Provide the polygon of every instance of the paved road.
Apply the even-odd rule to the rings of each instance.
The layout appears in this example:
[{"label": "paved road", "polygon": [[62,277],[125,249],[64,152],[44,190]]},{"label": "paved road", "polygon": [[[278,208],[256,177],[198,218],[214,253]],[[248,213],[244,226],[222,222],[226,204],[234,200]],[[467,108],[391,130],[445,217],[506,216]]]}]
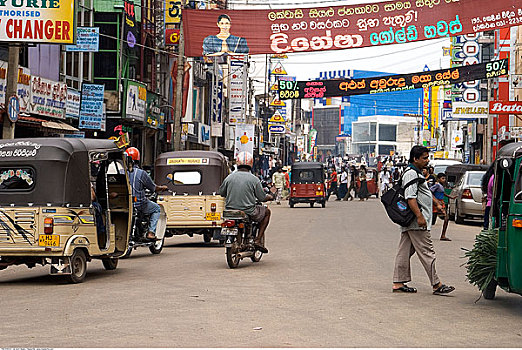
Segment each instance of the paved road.
[{"label": "paved road", "polygon": [[[121,261],[117,271],[105,271],[99,261],[90,262],[86,283],[70,286],[57,277],[47,275],[47,267],[28,268],[14,267],[0,272],[1,313],[0,346],[7,347],[328,347],[519,347],[522,340],[522,297],[498,291],[496,300],[474,302],[479,296],[477,289],[466,282],[461,247],[470,247],[479,226],[450,224],[449,232],[452,242],[434,241],[438,257],[437,266],[440,277],[457,288],[451,297],[433,296],[426,276],[417,258],[413,258],[413,284],[419,291],[416,295],[391,294],[393,263],[399,236],[397,228],[387,219],[378,200],[372,199],[367,202],[329,202],[326,209],[298,205],[295,209],[273,205],[273,219],[268,230],[267,246],[271,251],[257,265],[245,260],[236,271],[228,269],[223,248],[216,244],[204,245],[200,236],[170,238],[160,256],[153,256],[145,249],[136,251],[130,259]],[[434,228],[434,236],[440,233],[440,222]]]}]

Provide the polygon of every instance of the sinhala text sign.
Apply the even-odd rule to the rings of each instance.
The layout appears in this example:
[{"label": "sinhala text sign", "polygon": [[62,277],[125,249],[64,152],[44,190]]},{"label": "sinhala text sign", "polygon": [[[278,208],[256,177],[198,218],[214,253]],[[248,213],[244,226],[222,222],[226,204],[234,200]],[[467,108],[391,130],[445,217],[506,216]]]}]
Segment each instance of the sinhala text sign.
[{"label": "sinhala text sign", "polygon": [[43,43],[49,43],[72,44],[75,42],[76,30],[75,16],[76,12],[75,7],[75,0],[0,0],[0,41]]},{"label": "sinhala text sign", "polygon": [[234,54],[283,54],[295,52],[317,51],[397,44],[479,32],[514,26],[522,24],[522,2],[514,0],[406,0],[340,6],[290,9],[252,10],[183,10],[182,20],[184,24],[185,54],[193,57],[205,55],[215,56],[226,52]]}]

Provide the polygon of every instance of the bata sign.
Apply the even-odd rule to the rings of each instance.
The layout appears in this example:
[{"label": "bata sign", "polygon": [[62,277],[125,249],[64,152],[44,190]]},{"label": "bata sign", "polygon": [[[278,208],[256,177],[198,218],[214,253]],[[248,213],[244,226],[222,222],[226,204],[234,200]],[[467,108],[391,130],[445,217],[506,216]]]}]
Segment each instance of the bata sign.
[{"label": "bata sign", "polygon": [[522,101],[490,101],[489,104],[489,113],[492,114],[522,114]]},{"label": "bata sign", "polygon": [[74,44],[76,32],[75,27],[75,0],[0,0],[0,41],[44,43]]}]

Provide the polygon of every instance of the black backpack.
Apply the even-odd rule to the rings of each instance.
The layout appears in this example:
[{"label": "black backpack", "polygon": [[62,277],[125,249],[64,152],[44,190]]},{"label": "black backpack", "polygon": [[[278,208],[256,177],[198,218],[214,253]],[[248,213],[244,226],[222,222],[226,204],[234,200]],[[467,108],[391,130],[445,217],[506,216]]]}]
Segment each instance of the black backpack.
[{"label": "black backpack", "polygon": [[419,178],[414,179],[409,182],[403,187],[402,184],[402,176],[401,180],[385,193],[381,197],[381,201],[390,219],[395,223],[403,227],[407,227],[415,219],[415,215],[409,206],[407,200],[404,196],[405,189],[411,185],[417,182],[421,183],[425,181],[425,179]]}]

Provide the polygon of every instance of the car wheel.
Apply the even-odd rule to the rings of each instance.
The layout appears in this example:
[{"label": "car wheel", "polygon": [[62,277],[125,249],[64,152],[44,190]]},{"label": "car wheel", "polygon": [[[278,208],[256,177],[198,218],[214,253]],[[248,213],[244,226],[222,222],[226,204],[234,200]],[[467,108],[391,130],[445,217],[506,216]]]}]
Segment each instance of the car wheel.
[{"label": "car wheel", "polygon": [[456,203],[455,205],[455,223],[458,224],[464,224],[464,218],[459,215],[458,207]]}]

